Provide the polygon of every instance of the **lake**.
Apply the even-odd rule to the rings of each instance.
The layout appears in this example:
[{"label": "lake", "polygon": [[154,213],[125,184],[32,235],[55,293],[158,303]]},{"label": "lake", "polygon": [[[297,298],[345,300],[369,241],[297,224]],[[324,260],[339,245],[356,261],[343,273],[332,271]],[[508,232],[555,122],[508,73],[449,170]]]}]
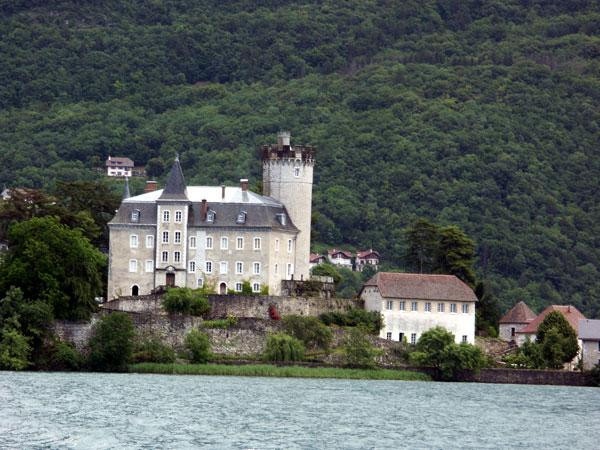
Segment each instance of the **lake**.
[{"label": "lake", "polygon": [[224,377],[121,374],[0,372],[0,448],[216,448],[554,448],[600,448],[600,388],[454,383],[312,379]]}]

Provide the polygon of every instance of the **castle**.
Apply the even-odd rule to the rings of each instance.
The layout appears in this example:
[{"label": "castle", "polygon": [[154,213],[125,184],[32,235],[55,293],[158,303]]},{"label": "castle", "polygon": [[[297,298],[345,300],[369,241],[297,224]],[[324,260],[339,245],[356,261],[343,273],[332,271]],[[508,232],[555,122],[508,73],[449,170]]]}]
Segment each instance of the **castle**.
[{"label": "castle", "polygon": [[217,293],[224,294],[229,290],[242,291],[242,282],[249,281],[253,291],[280,295],[282,280],[309,278],[309,266],[312,191],[315,148],[308,146],[291,146],[289,132],[280,132],[275,145],[266,145],[261,148],[263,172],[263,196],[248,190],[248,179],[240,179],[240,187],[220,186],[186,186],[178,157],[174,162],[164,189],[157,191],[152,183],[144,194],[132,197],[126,194],[114,217],[109,223],[109,240],[108,300],[125,295],[147,295],[160,286],[198,287],[211,286]]}]

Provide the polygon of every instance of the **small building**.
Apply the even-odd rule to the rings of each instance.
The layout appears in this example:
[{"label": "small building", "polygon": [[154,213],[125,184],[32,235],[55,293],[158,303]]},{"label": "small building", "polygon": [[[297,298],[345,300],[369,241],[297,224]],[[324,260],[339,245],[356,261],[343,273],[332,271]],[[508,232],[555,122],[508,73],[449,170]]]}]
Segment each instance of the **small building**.
[{"label": "small building", "polygon": [[586,319],[584,315],[572,305],[552,305],[544,309],[540,314],[525,327],[520,330],[516,331],[516,342],[520,347],[528,339],[531,341],[535,341],[537,334],[537,329],[541,323],[550,312],[556,311],[561,313],[577,333],[579,328],[579,320]]},{"label": "small building", "polygon": [[454,334],[457,343],[465,342],[475,344],[475,308],[477,297],[471,288],[455,276],[406,273],[379,272],[364,284],[359,295],[365,301],[365,310],[382,312],[385,324],[380,333],[380,337],[396,341],[406,341],[414,345],[424,332],[436,326],[441,326]]},{"label": "small building", "polygon": [[312,269],[311,270],[316,266],[323,263],[327,262],[327,258],[324,255],[311,253],[310,255],[309,262],[309,269]]},{"label": "small building", "polygon": [[581,342],[581,357],[583,364],[583,370],[591,370],[596,364],[600,364],[600,320],[583,319],[579,321],[579,325],[578,337]]},{"label": "small building", "polygon": [[380,258],[380,254],[376,251],[372,249],[361,251],[357,252],[355,264],[355,270],[361,272],[366,265],[370,265],[376,270],[378,269]]},{"label": "small building", "polygon": [[107,174],[108,176],[131,177],[134,166],[134,162],[130,158],[124,157],[111,157],[110,155],[106,161]]},{"label": "small building", "polygon": [[328,261],[332,264],[352,269],[352,260],[353,256],[351,252],[342,250],[334,249],[328,250]]},{"label": "small building", "polygon": [[516,342],[517,336],[517,332],[522,330],[531,322],[536,318],[536,314],[522,301],[520,301],[507,312],[499,321],[499,337],[508,342]]}]

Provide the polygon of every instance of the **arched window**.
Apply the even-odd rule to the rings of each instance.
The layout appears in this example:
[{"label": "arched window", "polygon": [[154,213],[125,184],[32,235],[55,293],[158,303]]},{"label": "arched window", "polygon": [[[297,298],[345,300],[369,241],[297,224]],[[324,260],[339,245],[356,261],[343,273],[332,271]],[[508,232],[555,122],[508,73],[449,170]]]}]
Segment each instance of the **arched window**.
[{"label": "arched window", "polygon": [[131,289],[132,296],[138,296],[139,294],[139,286],[135,285],[133,285]]}]

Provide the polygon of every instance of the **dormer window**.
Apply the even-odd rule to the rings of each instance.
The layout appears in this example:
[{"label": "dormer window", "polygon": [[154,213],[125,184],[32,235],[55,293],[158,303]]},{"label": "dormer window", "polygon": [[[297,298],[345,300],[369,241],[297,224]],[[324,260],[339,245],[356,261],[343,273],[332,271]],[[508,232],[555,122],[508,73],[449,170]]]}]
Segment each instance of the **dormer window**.
[{"label": "dormer window", "polygon": [[240,224],[244,224],[246,222],[246,218],[247,214],[245,211],[241,211],[237,216],[236,221],[236,223]]},{"label": "dormer window", "polygon": [[279,223],[283,226],[285,226],[287,221],[287,217],[285,213],[279,213],[276,215]]},{"label": "dormer window", "polygon": [[212,223],[214,222],[216,217],[216,213],[214,211],[210,210],[207,213],[206,220],[207,222]]},{"label": "dormer window", "polygon": [[140,218],[140,210],[138,209],[134,209],[131,213],[130,218],[131,222],[139,222]]}]

